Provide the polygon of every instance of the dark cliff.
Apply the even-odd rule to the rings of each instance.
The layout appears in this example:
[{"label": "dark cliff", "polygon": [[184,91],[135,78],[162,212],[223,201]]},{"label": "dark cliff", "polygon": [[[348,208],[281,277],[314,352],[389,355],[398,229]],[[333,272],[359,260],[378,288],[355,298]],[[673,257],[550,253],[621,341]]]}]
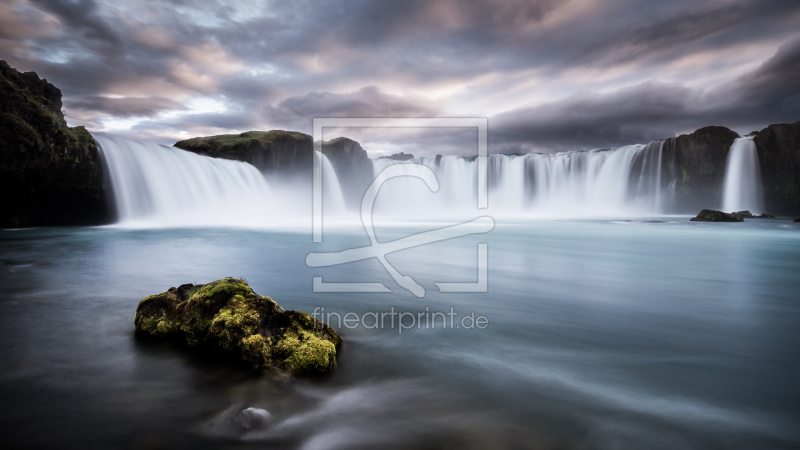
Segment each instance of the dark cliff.
[{"label": "dark cliff", "polygon": [[776,214],[800,215],[800,121],[790,124],[773,124],[757,133],[754,139],[758,153],[759,161],[764,188],[764,192],[767,211]]},{"label": "dark cliff", "polygon": [[737,133],[727,128],[718,126],[710,126],[699,129],[692,133],[664,140],[663,153],[663,166],[665,171],[674,171],[677,181],[675,188],[675,198],[677,210],[683,212],[691,212],[721,203],[728,152],[735,139],[739,137]]},{"label": "dark cliff", "polygon": [[0,228],[17,227],[101,224],[113,220],[113,209],[108,201],[108,188],[104,180],[101,159],[92,136],[82,127],[68,127],[62,113],[61,91],[33,72],[22,73],[11,67],[4,61],[0,61],[0,188],[3,192],[0,216]]}]

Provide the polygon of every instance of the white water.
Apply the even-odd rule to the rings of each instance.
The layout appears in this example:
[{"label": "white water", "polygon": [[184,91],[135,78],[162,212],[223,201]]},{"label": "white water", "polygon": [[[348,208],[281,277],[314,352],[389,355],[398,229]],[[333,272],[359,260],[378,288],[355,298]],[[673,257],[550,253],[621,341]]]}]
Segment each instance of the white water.
[{"label": "white water", "polygon": [[760,169],[756,147],[753,136],[736,139],[730,148],[727,162],[723,193],[723,211],[732,212],[747,210],[754,213],[764,212],[763,199],[763,189],[760,174]]},{"label": "white water", "polygon": [[[110,175],[120,225],[135,227],[210,226],[233,226],[246,227],[310,225],[306,219],[310,212],[310,187],[287,180],[271,183],[252,165],[242,162],[206,157],[176,148],[145,142],[107,136],[95,135]],[[326,177],[325,186],[330,192],[324,199],[327,211],[339,212],[345,207],[339,185],[329,161],[323,155],[323,170]]]},{"label": "white water", "polygon": [[[634,145],[608,150],[583,151],[554,154],[490,155],[488,159],[489,210],[477,210],[478,171],[476,159],[457,156],[442,157],[438,164],[433,157],[400,163],[386,159],[372,161],[374,174],[393,164],[419,163],[431,167],[439,181],[440,189],[434,193],[419,179],[408,177],[391,179],[381,189],[374,208],[377,219],[425,221],[473,220],[477,215],[532,218],[611,217],[650,216],[673,213],[676,177],[672,156],[665,153],[663,140],[645,145]],[[182,226],[311,227],[311,173],[288,177],[265,176],[250,164],[201,156],[172,147],[105,136],[96,136],[108,168],[119,214],[119,223],[125,226]],[[752,138],[736,139],[730,153],[725,186],[724,209],[728,211],[747,209],[761,212],[763,202],[756,154]],[[361,221],[356,208],[347,209],[345,204],[358,205],[361,199],[346,199],[335,171],[328,158],[323,155],[323,200],[325,220]]]},{"label": "white water", "polygon": [[[505,216],[544,217],[596,217],[665,214],[674,196],[675,179],[673,170],[663,167],[663,140],[646,145],[634,145],[611,150],[598,150],[553,154],[532,154],[519,156],[494,154],[489,156],[489,213]],[[440,191],[432,194],[422,182],[410,178],[406,181],[392,180],[383,187],[375,209],[382,214],[401,217],[450,214],[459,217],[475,214],[477,203],[477,161],[462,157],[451,156],[442,158],[438,166],[433,158],[422,158],[413,162],[424,164],[435,171],[441,186]],[[390,164],[404,164],[385,159],[373,161],[375,175]]]}]

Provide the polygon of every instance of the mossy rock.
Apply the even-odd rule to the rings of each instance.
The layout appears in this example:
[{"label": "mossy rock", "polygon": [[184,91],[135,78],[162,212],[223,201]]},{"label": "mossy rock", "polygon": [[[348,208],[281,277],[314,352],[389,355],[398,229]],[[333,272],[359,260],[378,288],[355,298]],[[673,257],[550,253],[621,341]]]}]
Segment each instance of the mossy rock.
[{"label": "mossy rock", "polygon": [[226,278],[202,285],[185,284],[162,293],[147,297],[139,303],[134,321],[136,335],[181,339],[191,346],[199,345],[219,349],[236,354],[256,367],[283,371],[296,375],[318,375],[330,372],[335,368],[337,355],[342,347],[342,340],[330,326],[301,311],[284,310],[270,298],[256,294],[244,280],[233,278]]}]

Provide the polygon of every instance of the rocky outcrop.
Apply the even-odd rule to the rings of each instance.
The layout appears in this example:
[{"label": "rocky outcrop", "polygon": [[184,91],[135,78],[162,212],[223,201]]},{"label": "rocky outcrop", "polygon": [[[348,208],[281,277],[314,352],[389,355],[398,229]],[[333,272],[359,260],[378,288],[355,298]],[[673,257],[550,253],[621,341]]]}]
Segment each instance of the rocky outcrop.
[{"label": "rocky outcrop", "polygon": [[800,214],[800,121],[790,124],[774,124],[756,133],[754,140],[758,154],[764,188],[765,205],[767,210],[780,214],[793,215]]},{"label": "rocky outcrop", "polygon": [[690,219],[690,221],[711,222],[744,222],[743,217],[738,215],[725,213],[720,211],[710,210],[706,209],[701,211],[697,216]]},{"label": "rocky outcrop", "polygon": [[186,284],[163,293],[147,297],[139,303],[134,321],[136,335],[164,338],[175,338],[185,341],[189,345],[221,350],[236,355],[256,367],[284,371],[294,375],[320,375],[334,370],[343,341],[331,327],[303,312],[285,310],[268,297],[263,297],[255,293],[243,279],[225,278],[203,285]]},{"label": "rocky outcrop", "polygon": [[735,139],[739,137],[737,133],[725,127],[709,126],[697,130],[693,133],[672,138],[666,139],[663,146],[662,160],[663,166],[667,171],[673,171],[677,181],[675,188],[675,202],[679,211],[695,211],[705,205],[721,203],[728,151]]},{"label": "rocky outcrop", "polygon": [[3,193],[0,208],[0,228],[17,227],[97,224],[109,223],[113,218],[108,183],[104,180],[101,158],[92,136],[82,127],[68,127],[62,112],[61,91],[33,72],[22,73],[11,67],[4,61],[0,61],[0,189]]},{"label": "rocky outcrop", "polygon": [[[313,144],[312,137],[303,133],[278,130],[270,131],[251,131],[235,135],[223,135],[193,138],[175,143],[176,147],[207,156],[248,162],[263,172],[280,171],[286,173],[294,171],[310,172],[312,165],[312,156]],[[371,164],[366,152],[358,142],[342,137],[323,143],[323,152],[337,169],[348,168],[354,171],[371,171]]]},{"label": "rocky outcrop", "polygon": [[270,131],[251,131],[235,135],[223,135],[193,138],[175,143],[176,147],[206,156],[248,162],[263,172],[267,172],[275,170],[286,171],[305,169],[310,168],[312,163],[312,137],[303,133],[278,130]]},{"label": "rocky outcrop", "polygon": [[[381,159],[388,159],[398,161],[406,161],[414,159],[414,155],[412,154],[407,154],[403,152],[398,152],[400,153],[396,153],[389,156],[385,156],[378,158]],[[437,163],[441,159],[441,155],[437,155],[438,160],[436,161]]]},{"label": "rocky outcrop", "polygon": [[[275,172],[287,175],[299,174],[311,177],[313,144],[312,137],[302,133],[276,130],[266,132],[256,131],[247,132],[237,135],[225,135],[194,138],[177,142],[176,147],[203,155],[247,162],[264,172]],[[361,198],[372,179],[373,173],[372,163],[366,152],[357,141],[344,137],[339,137],[322,143],[322,150],[335,170],[340,185],[347,201],[354,202]]]}]

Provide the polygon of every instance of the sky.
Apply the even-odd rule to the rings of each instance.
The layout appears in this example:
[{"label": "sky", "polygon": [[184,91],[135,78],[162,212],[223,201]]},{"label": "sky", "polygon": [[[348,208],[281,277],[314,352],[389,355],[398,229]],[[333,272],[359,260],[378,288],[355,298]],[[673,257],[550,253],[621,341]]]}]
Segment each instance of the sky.
[{"label": "sky", "polygon": [[[278,129],[310,133],[313,117],[488,117],[490,152],[553,152],[627,145],[688,133],[707,125],[722,125],[744,134],[770,124],[800,121],[800,1],[593,1],[555,0],[285,1],[1,0],[0,5],[0,57],[21,71],[34,71],[61,89],[68,123],[97,131],[167,144],[190,137]],[[474,153],[475,132],[468,130],[425,130],[343,129],[326,131],[325,140],[341,134],[358,140],[372,156],[402,151],[419,155]]]}]

